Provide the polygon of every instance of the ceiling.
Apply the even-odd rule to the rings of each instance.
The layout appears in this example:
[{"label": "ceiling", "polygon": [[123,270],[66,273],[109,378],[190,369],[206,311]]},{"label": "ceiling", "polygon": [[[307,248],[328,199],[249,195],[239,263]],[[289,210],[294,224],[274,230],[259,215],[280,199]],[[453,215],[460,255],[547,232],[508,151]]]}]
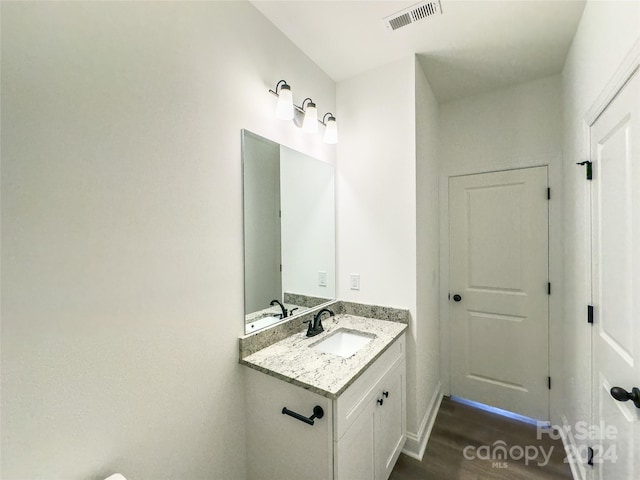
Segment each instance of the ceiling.
[{"label": "ceiling", "polygon": [[442,13],[393,31],[387,30],[381,19],[417,3],[413,1],[375,1],[290,0],[286,1],[252,1],[253,5],[331,77],[338,82],[372,69],[406,57],[415,53],[439,102],[484,92],[554,74],[560,72],[585,5],[585,0],[477,0],[473,1],[441,0]]}]

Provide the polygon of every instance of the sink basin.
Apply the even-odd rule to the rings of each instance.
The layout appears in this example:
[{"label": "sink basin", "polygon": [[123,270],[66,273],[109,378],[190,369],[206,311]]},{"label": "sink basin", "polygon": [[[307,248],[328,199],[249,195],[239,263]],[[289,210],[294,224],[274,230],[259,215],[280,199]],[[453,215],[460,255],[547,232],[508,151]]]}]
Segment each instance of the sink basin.
[{"label": "sink basin", "polygon": [[309,347],[318,351],[333,354],[345,358],[349,358],[366,345],[375,337],[375,335],[354,330],[340,328],[330,335]]},{"label": "sink basin", "polygon": [[271,316],[265,316],[247,324],[248,332],[251,332],[255,330],[258,330],[271,325],[279,322],[283,320],[278,317],[270,315]]}]

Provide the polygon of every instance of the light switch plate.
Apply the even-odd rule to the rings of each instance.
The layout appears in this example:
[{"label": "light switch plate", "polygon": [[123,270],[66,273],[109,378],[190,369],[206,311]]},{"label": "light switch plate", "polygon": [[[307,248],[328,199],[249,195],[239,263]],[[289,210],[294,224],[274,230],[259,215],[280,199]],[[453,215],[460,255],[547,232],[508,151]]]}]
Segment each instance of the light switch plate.
[{"label": "light switch plate", "polygon": [[360,290],[360,275],[358,274],[351,274],[350,279],[350,286],[351,290]]},{"label": "light switch plate", "polygon": [[326,271],[319,271],[318,274],[318,285],[322,287],[326,287],[327,285],[326,274],[327,276]]}]

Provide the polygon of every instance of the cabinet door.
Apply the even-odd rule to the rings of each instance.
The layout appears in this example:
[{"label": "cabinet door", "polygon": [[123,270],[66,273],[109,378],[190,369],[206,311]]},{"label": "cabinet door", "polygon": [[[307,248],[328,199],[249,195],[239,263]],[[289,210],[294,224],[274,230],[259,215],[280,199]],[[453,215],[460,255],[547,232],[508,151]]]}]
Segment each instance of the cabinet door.
[{"label": "cabinet door", "polygon": [[[333,445],[332,412],[332,403],[329,399],[251,369],[246,369],[246,413],[247,479],[252,480],[287,480],[291,479],[326,480],[332,478],[333,466],[332,449]],[[282,413],[282,408],[286,407],[305,416],[310,416],[317,404],[324,409],[323,419],[316,419],[313,426]]]},{"label": "cabinet door", "polygon": [[338,442],[335,443],[335,480],[374,480],[375,476],[374,421],[374,411],[371,405],[365,408]]},{"label": "cabinet door", "polygon": [[383,379],[380,385],[378,400],[382,400],[382,404],[376,401],[375,414],[375,436],[376,480],[387,480],[403,447],[406,436],[405,401],[405,364],[404,362]]}]

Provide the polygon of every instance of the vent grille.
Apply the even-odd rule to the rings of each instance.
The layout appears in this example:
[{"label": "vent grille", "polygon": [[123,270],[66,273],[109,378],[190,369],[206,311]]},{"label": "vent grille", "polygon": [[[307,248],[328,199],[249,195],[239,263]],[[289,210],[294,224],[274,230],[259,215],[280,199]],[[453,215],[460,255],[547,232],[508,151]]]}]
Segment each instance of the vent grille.
[{"label": "vent grille", "polygon": [[408,14],[407,13],[394,18],[393,18],[389,20],[389,23],[392,29],[395,30],[404,26],[408,25],[413,22],[412,21],[412,17]]},{"label": "vent grille", "polygon": [[387,29],[393,31],[429,17],[438,14],[442,14],[442,9],[440,0],[435,1],[422,2],[387,17],[383,19],[384,22]]}]

